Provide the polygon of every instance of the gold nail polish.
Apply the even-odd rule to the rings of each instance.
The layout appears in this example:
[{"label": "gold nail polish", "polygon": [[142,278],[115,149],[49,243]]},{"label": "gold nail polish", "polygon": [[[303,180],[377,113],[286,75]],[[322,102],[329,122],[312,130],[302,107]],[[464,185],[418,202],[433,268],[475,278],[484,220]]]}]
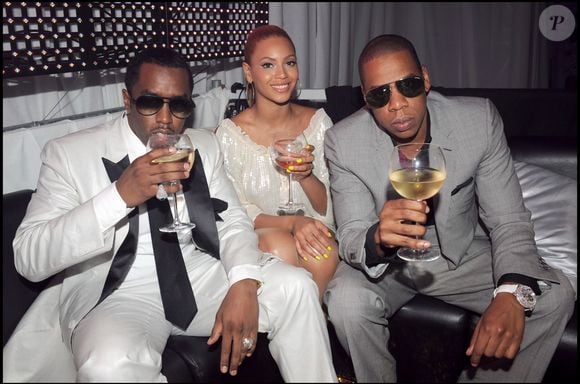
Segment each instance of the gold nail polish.
[{"label": "gold nail polish", "polygon": [[332,247],[331,246],[327,246],[326,248],[328,251],[332,251]]},{"label": "gold nail polish", "polygon": [[305,261],[308,261],[308,258],[307,257],[303,257],[301,258]]},{"label": "gold nail polish", "polygon": [[290,169],[286,169],[286,173],[291,173],[291,170]]},{"label": "gold nail polish", "polygon": [[316,260],[321,260],[321,257],[317,255],[315,257]]},{"label": "gold nail polish", "polygon": [[327,235],[329,238],[332,237],[332,233],[330,232],[328,232]]},{"label": "gold nail polish", "polygon": [[290,165],[288,168],[289,171],[293,171],[294,170],[294,166]]},{"label": "gold nail polish", "polygon": [[299,164],[301,164],[303,161],[303,159],[301,158],[299,158],[295,161]]},{"label": "gold nail polish", "polygon": [[324,252],[323,257],[326,259],[330,258],[329,257],[329,255],[325,253]]}]

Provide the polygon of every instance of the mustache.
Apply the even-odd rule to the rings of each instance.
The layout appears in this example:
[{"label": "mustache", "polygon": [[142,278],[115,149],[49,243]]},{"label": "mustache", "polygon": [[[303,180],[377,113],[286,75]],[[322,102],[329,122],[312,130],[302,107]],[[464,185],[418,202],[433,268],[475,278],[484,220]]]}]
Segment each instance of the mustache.
[{"label": "mustache", "polygon": [[172,134],[177,133],[174,129],[172,125],[157,125],[152,131],[152,133],[157,133]]}]

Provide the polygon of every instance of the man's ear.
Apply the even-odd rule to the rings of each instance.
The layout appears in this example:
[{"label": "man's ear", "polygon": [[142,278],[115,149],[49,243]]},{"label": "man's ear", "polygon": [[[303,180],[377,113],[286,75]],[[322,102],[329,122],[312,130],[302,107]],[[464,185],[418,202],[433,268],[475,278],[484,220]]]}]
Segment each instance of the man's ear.
[{"label": "man's ear", "polygon": [[428,93],[431,87],[431,85],[428,70],[426,66],[424,65],[422,65],[422,74],[424,79],[425,91],[427,93]]},{"label": "man's ear", "polygon": [[127,90],[126,89],[122,89],[122,92],[123,102],[126,114],[128,114],[130,113],[131,105],[131,98]]},{"label": "man's ear", "polygon": [[365,104],[366,107],[367,105],[366,98],[366,94],[364,89],[361,84],[361,91],[363,100]]}]

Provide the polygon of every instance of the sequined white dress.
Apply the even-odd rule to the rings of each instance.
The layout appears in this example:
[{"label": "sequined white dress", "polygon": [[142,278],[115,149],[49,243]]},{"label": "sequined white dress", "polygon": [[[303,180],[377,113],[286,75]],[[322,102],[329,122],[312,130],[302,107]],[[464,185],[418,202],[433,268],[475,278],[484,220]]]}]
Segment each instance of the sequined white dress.
[{"label": "sequined white dress", "polygon": [[[288,183],[286,174],[279,172],[273,164],[269,156],[268,148],[252,141],[241,128],[230,119],[225,119],[220,122],[216,132],[224,155],[224,162],[228,175],[233,182],[236,190],[241,201],[252,220],[262,213],[276,216],[276,211],[279,204],[288,200]],[[332,121],[322,108],[316,111],[304,132],[307,142],[315,146],[314,155],[315,156],[313,173],[326,187],[328,205],[326,215],[322,216],[315,211],[298,182],[293,182],[294,201],[305,203],[306,209],[305,214],[321,221],[334,231],[334,220],[329,187],[329,175],[324,156],[324,132],[332,126]]]}]

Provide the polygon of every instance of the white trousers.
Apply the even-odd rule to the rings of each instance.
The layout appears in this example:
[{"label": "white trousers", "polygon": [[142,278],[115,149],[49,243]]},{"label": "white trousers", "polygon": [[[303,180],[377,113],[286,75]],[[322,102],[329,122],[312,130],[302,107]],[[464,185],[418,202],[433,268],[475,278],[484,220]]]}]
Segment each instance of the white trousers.
[{"label": "white trousers", "polygon": [[[198,309],[196,316],[186,331],[178,329],[165,319],[157,281],[146,281],[116,290],[84,318],[74,331],[72,343],[75,364],[78,371],[77,381],[126,381],[167,382],[166,378],[161,374],[161,357],[169,335],[209,336],[219,307],[228,290],[228,282],[221,262],[206,254],[197,258],[195,268],[189,273]],[[262,267],[264,282],[259,298],[259,332],[268,333],[270,351],[279,368],[285,382],[337,382],[337,377],[333,366],[326,321],[319,302],[317,287],[306,270],[289,265],[273,257],[269,257]]]}]

